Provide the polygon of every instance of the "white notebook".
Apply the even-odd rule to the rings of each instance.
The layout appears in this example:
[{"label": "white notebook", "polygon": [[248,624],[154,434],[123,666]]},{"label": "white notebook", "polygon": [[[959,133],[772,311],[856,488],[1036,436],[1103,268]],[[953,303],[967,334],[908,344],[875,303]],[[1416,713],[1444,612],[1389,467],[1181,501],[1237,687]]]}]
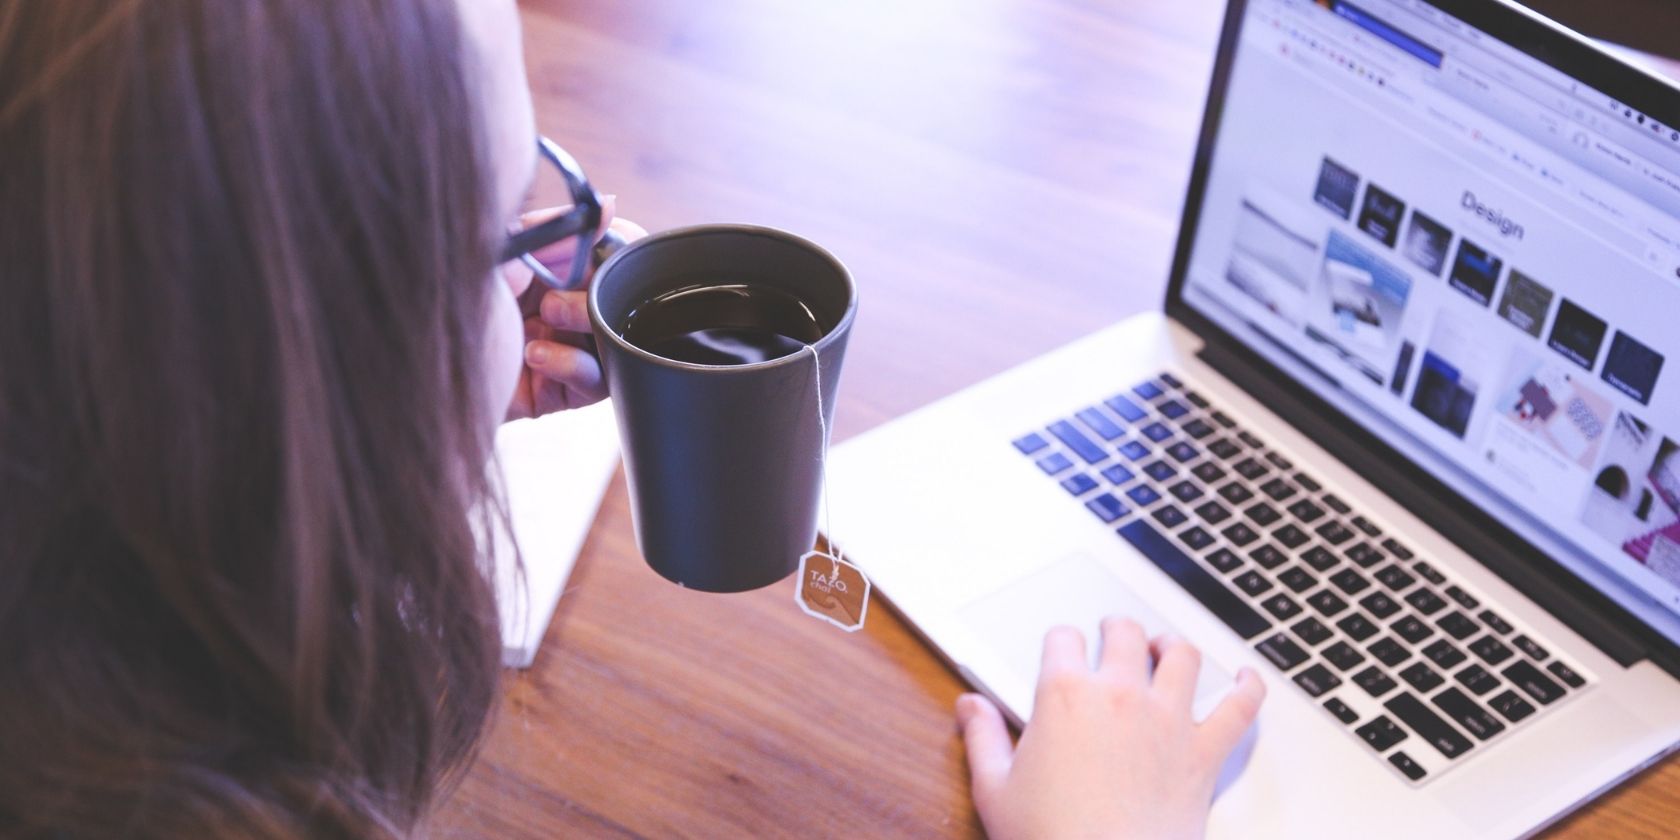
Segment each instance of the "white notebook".
[{"label": "white notebook", "polygon": [[618,462],[617,428],[609,401],[589,407],[506,424],[498,432],[496,447],[503,471],[512,525],[524,560],[523,577],[517,573],[506,538],[498,538],[494,547],[497,601],[500,609],[504,666],[526,668],[532,663]]}]

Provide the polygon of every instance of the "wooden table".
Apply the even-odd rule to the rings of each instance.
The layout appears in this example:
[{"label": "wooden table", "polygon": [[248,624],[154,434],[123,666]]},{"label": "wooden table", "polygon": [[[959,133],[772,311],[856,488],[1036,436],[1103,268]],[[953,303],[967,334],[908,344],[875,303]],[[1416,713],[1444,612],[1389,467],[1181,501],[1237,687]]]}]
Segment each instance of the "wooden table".
[{"label": "wooden table", "polygon": [[[1222,8],[1212,0],[524,0],[525,45],[542,128],[576,155],[602,190],[620,195],[619,211],[653,229],[710,221],[747,221],[784,227],[822,242],[849,264],[861,285],[862,310],[850,348],[836,426],[840,440],[1156,303],[1161,296]],[[951,704],[964,687],[890,610],[876,607],[864,632],[848,636],[797,611],[790,581],[755,593],[720,597],[684,591],[657,578],[638,558],[621,477],[612,487],[533,669],[508,676],[501,713],[481,758],[439,820],[443,836],[962,837],[979,835]],[[1558,831],[1563,836],[1659,836],[1680,825],[1680,764],[1669,762],[1599,801]]]}]

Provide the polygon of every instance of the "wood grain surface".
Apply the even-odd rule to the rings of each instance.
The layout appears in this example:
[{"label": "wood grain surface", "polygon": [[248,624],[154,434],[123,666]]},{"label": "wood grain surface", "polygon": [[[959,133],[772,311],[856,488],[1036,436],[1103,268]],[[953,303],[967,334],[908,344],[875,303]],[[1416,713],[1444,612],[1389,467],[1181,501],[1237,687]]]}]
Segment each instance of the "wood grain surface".
[{"label": "wood grain surface", "polygon": [[[1214,0],[524,0],[525,46],[542,129],[573,152],[603,191],[619,195],[619,212],[653,229],[718,220],[778,225],[821,242],[849,264],[861,286],[861,310],[847,359],[835,433],[841,440],[1158,302],[1163,289],[1222,7]],[[973,837],[982,833],[967,792],[966,767],[951,708],[963,684],[881,603],[861,633],[847,636],[795,608],[791,581],[746,595],[697,595],[662,581],[638,559],[622,478],[613,484],[532,670],[507,676],[506,698],[482,756],[438,819],[439,835],[465,837]],[[1669,762],[1612,792],[1554,831],[1564,837],[1656,837],[1680,827],[1680,764]]]}]

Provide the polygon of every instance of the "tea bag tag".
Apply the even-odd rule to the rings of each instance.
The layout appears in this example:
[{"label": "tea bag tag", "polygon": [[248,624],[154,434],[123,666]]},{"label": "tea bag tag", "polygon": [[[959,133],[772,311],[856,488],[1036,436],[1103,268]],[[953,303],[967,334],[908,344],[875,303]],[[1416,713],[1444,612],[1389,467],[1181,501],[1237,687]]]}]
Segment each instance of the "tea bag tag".
[{"label": "tea bag tag", "polygon": [[802,556],[799,566],[795,597],[801,609],[809,615],[826,621],[848,632],[855,632],[863,627],[867,616],[871,584],[861,570],[851,563],[821,551],[814,550]]}]

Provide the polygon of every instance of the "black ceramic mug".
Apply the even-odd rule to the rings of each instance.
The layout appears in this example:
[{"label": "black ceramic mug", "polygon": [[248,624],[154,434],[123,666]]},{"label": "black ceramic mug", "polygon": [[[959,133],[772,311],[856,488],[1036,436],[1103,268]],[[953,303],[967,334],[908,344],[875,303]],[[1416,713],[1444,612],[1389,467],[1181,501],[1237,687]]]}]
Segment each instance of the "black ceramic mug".
[{"label": "black ceramic mug", "polygon": [[[823,429],[831,426],[845,348],[858,303],[850,274],[836,258],[810,241],[776,229],[743,225],[706,225],[661,232],[621,248],[596,271],[588,296],[589,313],[618,424],[638,545],[648,564],[662,576],[686,587],[711,592],[738,592],[766,586],[788,576],[815,543],[822,484]],[[767,287],[798,298],[814,315],[823,334],[810,347],[772,360],[740,365],[700,365],[664,358],[625,341],[623,330],[636,308],[666,293],[698,286],[742,284]],[[818,419],[818,360],[820,359],[822,423]]]}]

